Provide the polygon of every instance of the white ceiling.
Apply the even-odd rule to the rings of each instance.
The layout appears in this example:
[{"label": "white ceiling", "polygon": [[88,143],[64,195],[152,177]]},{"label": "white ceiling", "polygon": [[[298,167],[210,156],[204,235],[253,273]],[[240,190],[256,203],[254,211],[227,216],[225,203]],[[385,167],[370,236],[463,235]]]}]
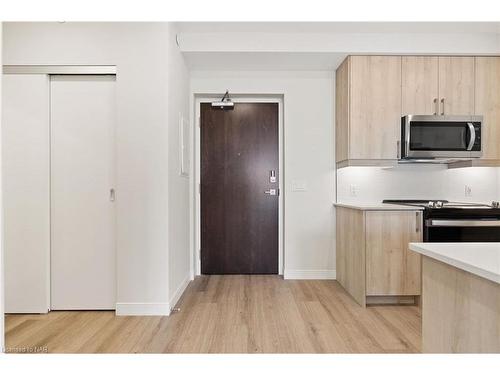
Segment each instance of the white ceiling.
[{"label": "white ceiling", "polygon": [[190,70],[230,70],[234,71],[251,70],[335,70],[347,54],[369,54],[373,53],[392,54],[500,54],[500,22],[360,22],[185,22],[177,23],[180,46]]}]

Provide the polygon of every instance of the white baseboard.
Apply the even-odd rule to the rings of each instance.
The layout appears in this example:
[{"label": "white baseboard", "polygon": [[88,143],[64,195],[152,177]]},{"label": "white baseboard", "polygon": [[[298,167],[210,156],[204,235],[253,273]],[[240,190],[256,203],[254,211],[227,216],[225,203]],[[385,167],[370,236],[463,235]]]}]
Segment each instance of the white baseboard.
[{"label": "white baseboard", "polygon": [[191,280],[191,275],[187,275],[186,277],[179,286],[173,295],[170,299],[169,304],[173,309],[177,303],[189,284]]},{"label": "white baseboard", "polygon": [[284,275],[284,279],[306,279],[329,280],[336,279],[336,270],[285,270]]},{"label": "white baseboard", "polygon": [[116,315],[123,316],[169,316],[170,312],[170,308],[168,303],[116,303]]}]

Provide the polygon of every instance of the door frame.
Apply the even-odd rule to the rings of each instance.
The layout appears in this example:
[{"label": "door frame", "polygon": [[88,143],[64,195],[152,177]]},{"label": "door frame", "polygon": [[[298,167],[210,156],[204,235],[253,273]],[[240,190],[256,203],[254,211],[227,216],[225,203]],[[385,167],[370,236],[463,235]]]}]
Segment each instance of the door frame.
[{"label": "door frame", "polygon": [[[47,312],[51,311],[52,302],[51,295],[51,289],[52,233],[52,206],[51,177],[52,179],[51,164],[52,157],[51,148],[51,134],[50,111],[50,81],[52,75],[75,75],[79,76],[92,75],[110,75],[115,76],[115,81],[118,78],[116,65],[42,65],[21,64],[17,65],[1,65],[2,71],[0,74],[29,74],[42,75],[46,76],[48,82],[47,87],[49,100],[47,104],[49,111],[48,125],[49,159],[49,211],[47,214],[49,218],[49,240],[46,263],[45,266],[48,276],[45,287],[47,291]],[[118,286],[117,281],[117,260],[118,256],[116,236],[116,230],[117,210],[115,205],[113,216],[113,224],[112,233],[114,237],[114,243],[113,250],[115,254],[115,295],[117,295]],[[112,162],[114,167],[113,176],[116,191],[116,112],[115,114],[115,122],[113,126]],[[0,257],[4,257],[4,249],[2,245]]]},{"label": "door frame", "polygon": [[[200,113],[201,103],[211,102],[220,98],[223,94],[194,94],[194,101],[195,105],[194,112],[194,130],[193,145],[191,155],[194,163],[191,163],[194,169],[191,187],[192,189],[192,202],[194,202],[194,217],[192,221],[193,231],[191,258],[192,277],[201,275],[201,259],[200,255],[201,247],[201,199],[200,195],[201,169],[201,132]],[[234,103],[278,103],[278,149],[279,171],[279,182],[278,187],[280,192],[278,202],[278,275],[283,275],[284,271],[284,213],[284,178],[285,174],[284,169],[284,144],[283,95],[250,94],[231,94],[231,98]]]}]

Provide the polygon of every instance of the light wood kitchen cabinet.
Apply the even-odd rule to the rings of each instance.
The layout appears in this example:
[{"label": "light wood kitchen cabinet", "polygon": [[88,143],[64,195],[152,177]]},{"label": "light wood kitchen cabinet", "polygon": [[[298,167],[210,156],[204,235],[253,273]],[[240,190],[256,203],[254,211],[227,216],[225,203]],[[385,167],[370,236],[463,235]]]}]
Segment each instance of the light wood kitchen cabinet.
[{"label": "light wood kitchen cabinet", "polygon": [[440,115],[470,115],[474,114],[474,57],[439,56],[439,85]]},{"label": "light wood kitchen cabinet", "polygon": [[361,210],[352,209],[341,207],[336,207],[336,279],[360,305],[365,306],[366,295],[365,252],[365,239],[363,234],[365,229],[365,213]]},{"label": "light wood kitchen cabinet", "polygon": [[436,115],[439,110],[439,84],[438,79],[439,65],[438,58],[433,56],[402,56],[402,116],[414,114],[431,115]]},{"label": "light wood kitchen cabinet", "polygon": [[[487,114],[489,118],[498,117],[499,79],[488,79],[489,75],[496,78],[500,74],[494,62],[496,58],[485,58],[461,56],[348,56],[336,71],[336,161],[338,167],[353,165],[385,165],[397,159],[397,144],[400,139],[401,116],[412,114],[445,115],[458,115]],[[496,128],[486,129],[486,158],[499,159],[498,132]]]},{"label": "light wood kitchen cabinet", "polygon": [[337,146],[336,157],[337,161],[352,159],[397,159],[397,143],[399,136],[399,128],[401,113],[401,56],[349,56],[337,71],[336,78],[337,97],[336,102],[336,114]]},{"label": "light wood kitchen cabinet", "polygon": [[475,114],[483,116],[484,126],[482,131],[484,151],[482,159],[500,159],[500,57],[475,57]]},{"label": "light wood kitchen cabinet", "polygon": [[347,160],[349,157],[349,80],[349,58],[346,58],[336,71],[336,84],[335,91],[336,89],[335,106],[335,136],[336,142],[335,153],[335,157],[337,161]]},{"label": "light wood kitchen cabinet", "polygon": [[365,215],[366,279],[366,296],[395,295],[420,295],[420,255],[408,250],[408,243],[422,241],[422,217],[420,211],[367,211]]},{"label": "light wood kitchen cabinet", "polygon": [[362,306],[372,303],[398,303],[415,302],[415,296],[421,296],[421,256],[412,252],[408,248],[408,242],[422,242],[422,212],[415,210],[366,210],[342,207],[336,207],[336,242],[337,280],[352,297]]},{"label": "light wood kitchen cabinet", "polygon": [[472,115],[474,111],[474,57],[436,56],[403,56],[402,61],[402,115],[418,114],[433,115]]}]

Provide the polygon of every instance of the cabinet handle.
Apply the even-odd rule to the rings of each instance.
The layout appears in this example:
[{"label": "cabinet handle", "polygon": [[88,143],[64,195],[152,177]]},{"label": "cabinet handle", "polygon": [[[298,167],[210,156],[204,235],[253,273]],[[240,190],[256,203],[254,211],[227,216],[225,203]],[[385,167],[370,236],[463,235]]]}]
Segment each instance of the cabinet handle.
[{"label": "cabinet handle", "polygon": [[445,98],[442,98],[441,100],[442,108],[441,115],[444,115],[445,113]]},{"label": "cabinet handle", "polygon": [[434,111],[433,115],[437,115],[439,111],[439,107],[438,100],[437,98],[434,98],[433,103],[434,103],[434,107],[435,111]]},{"label": "cabinet handle", "polygon": [[416,212],[416,233],[419,233],[420,231],[420,226],[421,222],[419,212]]}]

